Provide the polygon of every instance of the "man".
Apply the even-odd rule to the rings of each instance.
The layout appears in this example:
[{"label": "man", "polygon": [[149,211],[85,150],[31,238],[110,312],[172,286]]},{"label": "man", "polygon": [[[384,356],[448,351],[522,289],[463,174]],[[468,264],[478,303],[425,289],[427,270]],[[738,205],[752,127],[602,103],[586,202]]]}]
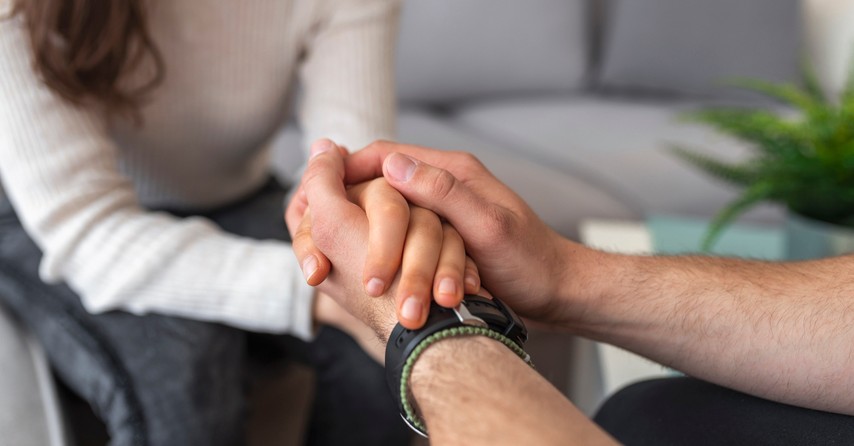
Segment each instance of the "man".
[{"label": "man", "polygon": [[[804,262],[778,263],[704,257],[644,257],[603,253],[564,239],[545,225],[518,196],[498,181],[471,155],[379,141],[346,159],[328,140],[317,143],[302,185],[311,215],[303,220],[304,206],[291,206],[287,216],[297,256],[325,254],[334,268],[320,288],[387,340],[395,322],[393,310],[381,299],[370,299],[354,291],[364,260],[365,232],[340,223],[364,218],[364,213],[346,199],[345,186],[382,176],[410,202],[435,212],[456,228],[479,269],[482,285],[526,318],[599,341],[615,344],[717,386],[688,378],[631,387],[606,404],[598,419],[621,441],[648,441],[652,444],[712,442],[809,443],[854,441],[854,342],[854,258],[848,256]],[[412,367],[411,391],[435,443],[529,444],[606,443],[613,441],[502,344],[476,336],[441,341],[429,347]]]}]

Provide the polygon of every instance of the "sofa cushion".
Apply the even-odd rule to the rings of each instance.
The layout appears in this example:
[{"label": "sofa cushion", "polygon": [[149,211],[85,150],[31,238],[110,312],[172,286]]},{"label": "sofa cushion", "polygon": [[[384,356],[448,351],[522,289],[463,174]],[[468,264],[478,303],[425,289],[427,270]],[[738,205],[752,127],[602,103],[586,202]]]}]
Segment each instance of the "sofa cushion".
[{"label": "sofa cushion", "polygon": [[571,174],[528,160],[528,153],[516,153],[500,144],[473,135],[455,128],[454,124],[434,115],[419,110],[404,110],[399,119],[399,141],[438,148],[467,151],[476,155],[494,175],[518,193],[545,222],[558,232],[570,238],[577,238],[577,227],[580,221],[587,218],[606,218],[623,219],[640,217],[624,204],[593,184]]},{"label": "sofa cushion", "polygon": [[492,94],[558,90],[567,91],[582,88],[587,68],[586,0],[529,0],[522,2],[514,0],[408,0],[403,7],[397,64],[398,70],[398,90],[402,100],[440,104]]},{"label": "sofa cushion", "polygon": [[[695,148],[730,159],[737,159],[745,155],[746,147],[742,144],[702,126],[680,122],[679,113],[694,107],[690,102],[634,102],[593,98],[568,97],[501,101],[469,106],[460,110],[455,115],[460,125],[481,136],[489,138],[515,150],[518,156],[586,180],[624,202],[631,203],[635,211],[645,213],[670,213],[707,217],[715,213],[738,193],[735,188],[711,178],[677,159],[665,150],[668,145],[676,144]],[[769,206],[750,212],[749,217],[754,220],[779,221],[780,211]]]},{"label": "sofa cushion", "polygon": [[739,77],[749,77],[780,81],[798,80],[800,44],[800,0],[611,0],[608,30],[605,37],[604,60],[600,82],[602,87],[624,90],[648,90],[710,97],[745,98],[750,96],[731,87],[725,87],[720,83]]}]

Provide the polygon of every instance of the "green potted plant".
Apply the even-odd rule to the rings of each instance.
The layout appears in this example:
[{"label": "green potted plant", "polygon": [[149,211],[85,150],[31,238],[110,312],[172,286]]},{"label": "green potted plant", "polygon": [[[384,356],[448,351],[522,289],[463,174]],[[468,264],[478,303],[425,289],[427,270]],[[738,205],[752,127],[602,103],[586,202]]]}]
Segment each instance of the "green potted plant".
[{"label": "green potted plant", "polygon": [[728,162],[682,147],[672,147],[673,153],[709,174],[744,187],[743,193],[718,213],[711,223],[702,245],[704,251],[711,248],[723,229],[744,211],[762,201],[778,202],[786,206],[791,214],[787,224],[788,252],[791,258],[805,258],[837,254],[854,248],[854,139],[854,80],[850,79],[845,90],[837,102],[826,98],[810,70],[805,70],[803,87],[787,84],[776,84],[758,80],[739,81],[737,85],[781,101],[793,107],[797,113],[781,113],[766,109],[713,108],[691,113],[688,119],[713,126],[720,131],[749,143],[753,153],[746,161],[736,163]]}]

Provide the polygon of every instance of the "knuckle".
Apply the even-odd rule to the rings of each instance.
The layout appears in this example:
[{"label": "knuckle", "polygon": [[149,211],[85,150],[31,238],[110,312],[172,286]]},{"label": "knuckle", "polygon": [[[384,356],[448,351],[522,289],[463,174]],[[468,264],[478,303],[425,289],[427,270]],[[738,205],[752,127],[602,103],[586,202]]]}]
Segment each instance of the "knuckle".
[{"label": "knuckle", "polygon": [[367,280],[374,278],[379,278],[385,280],[389,278],[388,276],[393,274],[397,271],[392,269],[393,265],[389,261],[389,259],[383,257],[384,251],[380,247],[372,246],[368,246],[368,257],[365,261],[365,266],[363,272],[364,279]]},{"label": "knuckle", "polygon": [[294,246],[301,246],[312,239],[311,233],[313,228],[302,225],[297,228],[292,237]]},{"label": "knuckle", "polygon": [[430,185],[431,191],[433,196],[441,200],[445,200],[451,196],[457,186],[457,180],[451,173],[445,170],[439,170],[436,175],[432,179]]},{"label": "knuckle", "polygon": [[473,263],[467,263],[464,269],[464,271],[466,286],[475,288],[479,286],[480,278],[479,270],[477,268]]},{"label": "knuckle", "polygon": [[410,211],[409,206],[404,203],[392,202],[384,203],[377,208],[375,218],[377,217],[385,220],[394,222],[401,221],[407,221],[410,217]]},{"label": "knuckle", "polygon": [[472,178],[477,177],[489,172],[488,168],[483,163],[478,157],[473,154],[466,152],[456,152],[457,160],[455,160],[456,170],[461,176],[461,178]]},{"label": "knuckle", "polygon": [[442,222],[443,233],[443,237],[450,240],[454,242],[462,243],[463,239],[457,230],[450,224],[446,222]]},{"label": "knuckle", "polygon": [[473,154],[469,152],[461,152],[461,162],[468,166],[476,166],[481,165],[480,160]]},{"label": "knuckle", "polygon": [[321,167],[322,160],[318,160],[308,166],[304,172],[301,179],[301,183],[304,189],[307,191],[312,189],[313,184],[319,180],[323,174],[322,165]]},{"label": "knuckle", "polygon": [[428,277],[428,275],[417,271],[407,271],[402,275],[395,298],[399,302],[401,302],[408,297],[413,296],[421,298],[425,298],[424,294],[432,289],[432,277]]},{"label": "knuckle", "polygon": [[457,151],[459,152],[455,152],[455,156],[458,158],[457,163],[462,167],[466,169],[474,169],[483,167],[482,163],[477,156],[471,153],[462,151]]},{"label": "knuckle", "polygon": [[306,252],[311,250],[314,245],[314,241],[311,233],[312,229],[308,227],[302,226],[294,233],[292,240],[292,245],[296,253],[297,252]]},{"label": "knuckle", "polygon": [[442,237],[443,233],[441,221],[437,215],[431,211],[420,207],[413,207],[411,210],[411,225],[421,231],[430,231],[429,235],[436,237]]},{"label": "knuckle", "polygon": [[373,141],[366,146],[367,149],[376,150],[382,151],[383,149],[387,149],[392,145],[391,141],[380,139],[378,139]]},{"label": "knuckle", "polygon": [[333,171],[337,172],[340,168],[338,167],[340,163],[340,157],[334,157],[330,155],[330,152],[323,152],[309,159],[303,175],[303,179],[307,177],[312,178],[317,176],[323,173]]},{"label": "knuckle", "polygon": [[515,231],[515,221],[512,215],[502,208],[494,206],[490,206],[486,209],[484,225],[484,233],[493,240],[504,239],[512,235]]},{"label": "knuckle", "polygon": [[479,273],[479,272],[475,266],[471,264],[466,264],[465,268],[464,269],[466,275],[472,277],[478,277]]},{"label": "knuckle", "polygon": [[368,181],[368,187],[372,190],[380,190],[378,191],[387,190],[393,190],[383,177],[379,177]]}]

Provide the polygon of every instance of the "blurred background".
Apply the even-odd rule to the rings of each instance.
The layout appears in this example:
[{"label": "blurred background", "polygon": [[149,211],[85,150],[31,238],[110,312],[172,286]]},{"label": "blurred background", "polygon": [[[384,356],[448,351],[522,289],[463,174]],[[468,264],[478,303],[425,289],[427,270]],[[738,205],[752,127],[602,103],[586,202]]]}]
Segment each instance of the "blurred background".
[{"label": "blurred background", "polygon": [[[589,218],[640,218],[649,213],[668,213],[709,218],[738,193],[736,189],[713,179],[673,157],[664,149],[673,144],[689,146],[733,160],[745,155],[744,144],[702,126],[683,122],[682,113],[712,105],[781,107],[780,105],[723,84],[736,78],[755,78],[778,82],[800,83],[802,63],[810,64],[831,96],[842,90],[854,41],[854,4],[848,0],[534,0],[521,2],[506,0],[405,0],[398,49],[399,141],[476,153],[496,174],[530,202],[540,216],[562,233],[577,238],[579,221]],[[298,131],[291,126],[279,142],[278,163],[285,175],[298,170]],[[748,214],[748,221],[779,222],[783,212],[768,205]]]},{"label": "blurred background", "polygon": [[[675,144],[737,162],[748,154],[747,143],[682,118],[686,112],[712,106],[761,107],[790,114],[786,105],[725,85],[727,79],[750,78],[801,85],[804,63],[813,70],[831,101],[843,90],[854,45],[854,0],[405,0],[398,47],[399,141],[441,148],[473,152],[502,180],[518,192],[550,226],[568,237],[607,248],[638,252],[654,252],[655,235],[646,222],[657,221],[666,238],[683,230],[695,236],[703,231],[703,223],[739,194],[739,189],[709,177],[665,150]],[[530,346],[539,370],[586,412],[592,413],[608,392],[638,377],[668,371],[589,343],[558,335],[535,333]],[[22,338],[20,343],[8,343],[0,357],[34,357],[32,374],[10,378],[39,389],[29,407],[0,408],[4,411],[25,411],[31,419],[46,426],[62,423],[63,416],[50,408],[57,404],[46,366],[32,342]],[[302,163],[299,129],[290,123],[276,140],[274,156],[279,175],[293,181]],[[780,242],[776,229],[786,218],[782,207],[765,203],[747,213],[744,221],[758,223],[757,237],[771,244]],[[0,323],[0,337],[17,337],[16,332]],[[68,437],[49,435],[51,444],[67,444]],[[295,395],[294,386],[284,385],[283,395]]]}]

